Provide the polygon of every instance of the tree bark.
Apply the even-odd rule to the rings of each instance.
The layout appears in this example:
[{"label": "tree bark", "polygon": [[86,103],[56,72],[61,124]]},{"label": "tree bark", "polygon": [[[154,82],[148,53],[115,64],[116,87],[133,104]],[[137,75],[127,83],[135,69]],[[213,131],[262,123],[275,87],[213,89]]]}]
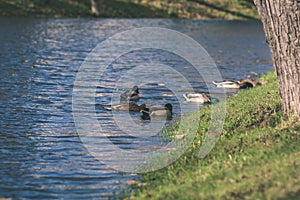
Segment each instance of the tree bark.
[{"label": "tree bark", "polygon": [[97,4],[96,4],[95,0],[90,0],[91,4],[91,10],[92,14],[97,15],[95,16],[99,16],[99,12],[97,8]]},{"label": "tree bark", "polygon": [[263,24],[267,42],[271,50],[272,59],[277,76],[279,92],[282,99],[282,110],[285,115],[291,115],[292,113],[298,117],[300,113],[300,33],[299,35],[300,27],[300,0],[254,0],[255,5],[256,5]]}]

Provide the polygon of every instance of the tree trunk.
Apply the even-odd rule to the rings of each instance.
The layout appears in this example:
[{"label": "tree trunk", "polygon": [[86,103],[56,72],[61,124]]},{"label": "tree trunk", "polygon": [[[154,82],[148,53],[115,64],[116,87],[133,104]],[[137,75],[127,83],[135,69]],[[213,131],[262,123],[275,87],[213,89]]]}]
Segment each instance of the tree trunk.
[{"label": "tree trunk", "polygon": [[282,110],[285,115],[295,114],[298,117],[300,113],[300,33],[299,35],[300,27],[300,0],[254,0],[261,18],[263,24],[267,42],[270,48],[275,70],[277,75],[279,93],[282,99]]},{"label": "tree trunk", "polygon": [[91,10],[92,14],[97,15],[95,16],[99,16],[99,12],[97,8],[97,4],[96,4],[95,0],[90,0],[91,4]]}]

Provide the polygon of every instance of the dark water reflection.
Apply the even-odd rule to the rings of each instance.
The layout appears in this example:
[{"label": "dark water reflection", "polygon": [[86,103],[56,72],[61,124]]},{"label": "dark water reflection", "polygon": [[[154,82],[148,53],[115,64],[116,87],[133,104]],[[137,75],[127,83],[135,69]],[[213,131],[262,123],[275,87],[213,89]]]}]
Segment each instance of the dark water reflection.
[{"label": "dark water reflection", "polygon": [[[123,187],[127,180],[135,177],[129,174],[121,174],[98,162],[88,153],[77,135],[72,115],[72,91],[76,73],[85,58],[95,46],[106,38],[118,32],[144,26],[163,27],[179,31],[190,36],[201,44],[209,53],[217,64],[224,78],[237,80],[245,77],[252,71],[262,73],[272,70],[269,52],[265,42],[261,24],[256,21],[209,21],[187,20],[112,20],[108,19],[98,20],[76,19],[17,19],[5,18],[0,20],[0,68],[0,139],[0,197],[25,198],[66,198],[70,199],[93,198],[106,198],[111,197]],[[106,120],[110,125],[111,115],[103,108],[110,103],[111,98],[106,98],[106,94],[111,94],[114,90],[113,84],[116,77],[111,72],[106,80],[105,87],[99,87],[97,101],[98,105],[96,109],[99,115],[99,120]],[[142,101],[149,103],[154,99],[160,103],[167,101],[173,102],[175,106],[175,115],[179,115],[179,106],[171,93],[168,89],[154,90],[156,83],[144,85]],[[138,148],[138,143],[127,142],[128,138],[117,134],[110,138],[125,148]],[[205,91],[205,85],[201,85],[201,80],[191,77],[191,82],[197,91]],[[116,69],[122,70],[122,60],[115,63]],[[108,131],[115,132],[113,127],[108,126]],[[132,117],[138,119],[139,115]],[[138,55],[132,54],[133,58]],[[156,53],[150,52],[152,56]]]}]

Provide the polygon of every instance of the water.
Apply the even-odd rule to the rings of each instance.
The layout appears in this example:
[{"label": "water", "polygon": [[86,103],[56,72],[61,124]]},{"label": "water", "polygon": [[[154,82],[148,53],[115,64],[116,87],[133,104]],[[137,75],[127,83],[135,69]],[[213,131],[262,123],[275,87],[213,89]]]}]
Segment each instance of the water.
[{"label": "water", "polygon": [[[53,198],[79,199],[86,198],[108,198],[113,197],[125,186],[127,181],[135,178],[135,174],[121,173],[104,164],[99,163],[88,151],[82,143],[77,133],[72,114],[72,93],[77,71],[86,57],[97,44],[116,33],[138,27],[159,27],[172,29],[184,33],[200,43],[208,52],[215,61],[224,79],[231,79],[238,80],[246,77],[253,71],[260,74],[272,70],[270,54],[264,38],[261,24],[256,21],[237,21],[162,20],[158,19],[152,20],[137,19],[133,20],[92,19],[37,19],[4,18],[0,20],[0,68],[0,85],[1,89],[0,102],[0,197],[40,199]],[[97,119],[101,122],[110,140],[121,148],[131,150],[143,150],[149,148],[156,148],[162,145],[159,136],[150,141],[142,139],[137,140],[122,133],[114,121],[112,113],[104,108],[112,102],[111,95],[133,86],[120,79],[121,75],[134,68],[132,60],[140,64],[147,63],[154,60],[163,64],[174,66],[188,77],[191,84],[197,92],[205,92],[207,86],[199,76],[195,75],[190,65],[175,55],[160,51],[146,50],[133,52],[125,55],[114,62],[101,79],[96,91],[96,107]],[[149,104],[171,102],[174,106],[174,118],[178,117],[182,114],[178,99],[170,89],[159,83],[161,79],[155,80],[141,75],[145,81],[140,83],[142,97],[140,101]],[[150,123],[139,120],[139,113],[131,113],[130,115],[135,123],[144,126]],[[174,87],[181,86],[175,83]]]}]

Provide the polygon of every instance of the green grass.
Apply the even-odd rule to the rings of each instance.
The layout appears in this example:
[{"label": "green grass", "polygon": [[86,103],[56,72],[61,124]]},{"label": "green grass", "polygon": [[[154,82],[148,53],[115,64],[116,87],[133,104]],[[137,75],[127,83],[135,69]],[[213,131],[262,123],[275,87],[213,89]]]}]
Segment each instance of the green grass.
[{"label": "green grass", "polygon": [[[158,0],[154,1],[150,0],[96,0],[100,14],[99,17],[114,18],[187,18],[206,19],[210,18],[227,19],[258,19],[258,14],[252,0]],[[50,17],[52,18],[77,17],[95,17],[90,13],[90,0],[0,0],[0,16]]]},{"label": "green grass", "polygon": [[0,0],[0,12],[2,16],[7,16],[42,17],[50,17],[54,18],[69,17],[84,17],[91,16],[90,11],[89,4],[88,0],[79,1],[73,0]]},{"label": "green grass", "polygon": [[262,86],[239,92],[237,96],[229,98],[226,102],[227,111],[226,118],[222,133],[219,140],[212,151],[203,159],[198,158],[199,150],[209,125],[211,108],[207,107],[197,112],[201,119],[199,124],[199,128],[193,143],[183,156],[169,166],[161,170],[141,175],[141,182],[140,186],[136,186],[131,194],[127,192],[131,199],[297,199],[300,194],[300,148],[299,144],[300,134],[300,123],[296,120],[284,118],[280,110],[280,99],[277,90],[277,82],[273,72],[261,77],[269,82]]}]

